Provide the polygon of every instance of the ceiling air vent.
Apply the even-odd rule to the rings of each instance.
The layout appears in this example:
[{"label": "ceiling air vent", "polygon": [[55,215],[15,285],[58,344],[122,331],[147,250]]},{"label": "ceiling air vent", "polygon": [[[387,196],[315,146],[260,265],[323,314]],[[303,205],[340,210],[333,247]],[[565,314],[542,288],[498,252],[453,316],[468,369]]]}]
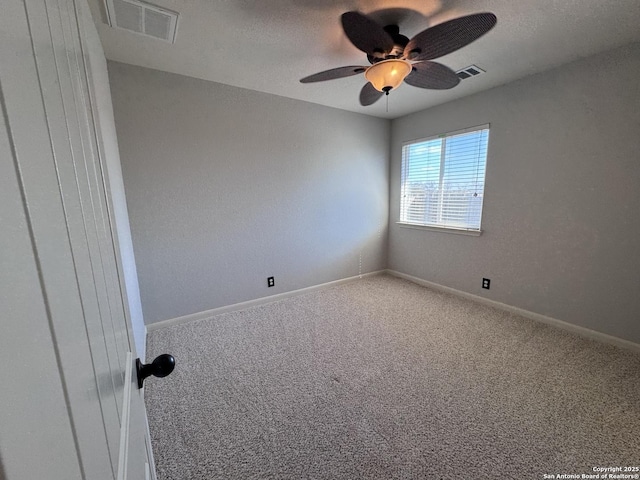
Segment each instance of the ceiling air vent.
[{"label": "ceiling air vent", "polygon": [[175,43],[175,38],[177,29],[178,13],[138,0],[105,0],[107,15],[110,26],[127,30],[140,34],[162,40],[171,43]]},{"label": "ceiling air vent", "polygon": [[475,65],[471,65],[471,66],[466,67],[456,72],[456,73],[459,78],[464,80],[464,79],[479,75],[480,74],[485,73],[485,70],[484,70],[480,68]]}]

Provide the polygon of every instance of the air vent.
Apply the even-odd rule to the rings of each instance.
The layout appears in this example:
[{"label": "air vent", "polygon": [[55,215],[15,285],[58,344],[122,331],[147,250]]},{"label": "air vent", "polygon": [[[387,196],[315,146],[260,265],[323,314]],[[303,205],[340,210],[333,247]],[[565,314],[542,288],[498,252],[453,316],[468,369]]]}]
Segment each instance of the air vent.
[{"label": "air vent", "polygon": [[471,66],[466,67],[456,72],[459,78],[464,79],[471,78],[469,77],[480,75],[478,74],[486,73],[486,71],[480,68],[475,65],[471,65]]},{"label": "air vent", "polygon": [[175,43],[178,19],[178,13],[138,0],[105,0],[107,15],[110,26],[127,30],[140,34],[162,40],[171,43]]}]

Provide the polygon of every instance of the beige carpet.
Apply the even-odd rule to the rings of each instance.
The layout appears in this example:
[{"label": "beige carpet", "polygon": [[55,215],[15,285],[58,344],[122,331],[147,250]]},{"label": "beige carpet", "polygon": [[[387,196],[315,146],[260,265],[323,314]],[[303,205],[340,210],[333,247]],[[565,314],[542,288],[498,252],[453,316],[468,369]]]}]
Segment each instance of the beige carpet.
[{"label": "beige carpet", "polygon": [[545,474],[594,474],[594,467],[640,466],[640,355],[588,340],[526,319],[385,275],[377,276],[269,304],[156,331],[149,335],[148,358],[167,351],[176,357],[175,373],[164,379],[149,379],[146,384],[146,398],[159,480],[274,479],[543,479]]}]

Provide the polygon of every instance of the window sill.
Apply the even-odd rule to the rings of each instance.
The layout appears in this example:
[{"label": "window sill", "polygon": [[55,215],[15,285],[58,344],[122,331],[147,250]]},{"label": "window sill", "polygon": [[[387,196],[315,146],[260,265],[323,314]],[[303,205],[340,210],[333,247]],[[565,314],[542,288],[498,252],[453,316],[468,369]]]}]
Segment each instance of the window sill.
[{"label": "window sill", "polygon": [[479,236],[482,234],[482,230],[477,231],[473,230],[468,230],[450,227],[443,227],[427,226],[416,224],[407,223],[399,222],[395,222],[399,227],[412,229],[423,230],[445,233],[464,235],[471,236]]}]

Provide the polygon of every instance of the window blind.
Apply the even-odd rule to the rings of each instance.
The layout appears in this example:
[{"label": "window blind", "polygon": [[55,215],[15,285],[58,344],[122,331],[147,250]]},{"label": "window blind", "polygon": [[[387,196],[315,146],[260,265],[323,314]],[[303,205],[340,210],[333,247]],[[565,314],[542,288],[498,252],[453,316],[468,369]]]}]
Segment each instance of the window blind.
[{"label": "window blind", "polygon": [[489,126],[485,125],[405,144],[402,149],[401,196],[400,222],[418,225],[480,231],[484,192]]}]

